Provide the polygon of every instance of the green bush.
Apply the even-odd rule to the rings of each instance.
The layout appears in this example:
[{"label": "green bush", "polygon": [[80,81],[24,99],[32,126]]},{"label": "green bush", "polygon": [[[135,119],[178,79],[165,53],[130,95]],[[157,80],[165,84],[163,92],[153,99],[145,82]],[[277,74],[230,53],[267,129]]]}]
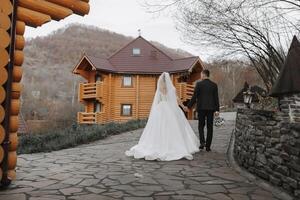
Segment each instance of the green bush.
[{"label": "green bush", "polygon": [[120,134],[120,133],[138,129],[144,127],[146,123],[146,120],[134,120],[124,123],[110,123],[103,125],[79,125],[75,124],[69,127],[63,129],[59,129],[49,130],[46,132],[35,134],[21,135],[19,139],[20,142],[18,150],[18,154],[23,154],[43,152],[49,152],[69,148],[99,140],[103,139],[108,136],[113,135]]}]

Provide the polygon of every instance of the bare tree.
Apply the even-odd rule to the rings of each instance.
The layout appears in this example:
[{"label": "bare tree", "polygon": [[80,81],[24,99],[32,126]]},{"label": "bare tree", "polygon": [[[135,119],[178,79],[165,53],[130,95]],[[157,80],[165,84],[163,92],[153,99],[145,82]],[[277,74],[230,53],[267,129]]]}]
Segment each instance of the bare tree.
[{"label": "bare tree", "polygon": [[214,0],[167,0],[163,4],[156,0],[148,0],[146,3],[150,12],[161,11],[165,9],[174,8],[178,29],[182,32],[185,39],[192,44],[206,46],[213,46],[217,48],[216,54],[221,53],[226,56],[231,56],[242,55],[249,59],[262,78],[267,88],[270,89],[276,79],[285,59],[285,55],[291,37],[299,31],[297,27],[298,20],[290,13],[300,11],[300,0],[226,0],[222,1]]}]

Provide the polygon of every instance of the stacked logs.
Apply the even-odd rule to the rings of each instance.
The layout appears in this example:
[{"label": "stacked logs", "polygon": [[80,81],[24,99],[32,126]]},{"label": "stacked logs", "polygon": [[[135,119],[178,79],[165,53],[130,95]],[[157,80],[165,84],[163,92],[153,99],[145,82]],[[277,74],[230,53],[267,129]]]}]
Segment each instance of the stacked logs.
[{"label": "stacked logs", "polygon": [[38,27],[48,22],[52,19],[58,21],[74,13],[82,16],[88,14],[89,10],[89,0],[1,0],[0,7],[0,180],[2,184],[5,177],[12,181],[16,176],[15,168],[17,163],[17,154],[18,138],[17,134],[19,121],[18,116],[20,109],[20,98],[22,87],[20,83],[22,76],[22,66],[24,59],[23,49],[25,44],[24,34],[25,30],[25,26]]},{"label": "stacked logs", "polygon": [[[0,159],[1,167],[0,171],[1,183],[5,173],[6,180],[13,180],[16,176],[15,169],[17,161],[17,154],[16,152],[18,144],[17,129],[18,131],[18,116],[20,108],[20,99],[21,86],[20,82],[22,75],[22,70],[16,65],[16,70],[12,70],[15,68],[11,68],[12,64],[10,61],[10,55],[14,53],[15,48],[11,46],[14,45],[12,34],[14,29],[12,25],[13,17],[13,3],[9,0],[2,0],[0,6],[0,61],[0,123]],[[23,60],[22,55],[18,54],[18,62],[14,61],[14,63],[22,64]],[[22,48],[20,43],[19,49],[22,50],[24,46]],[[9,77],[12,77],[12,81],[9,80]]]}]

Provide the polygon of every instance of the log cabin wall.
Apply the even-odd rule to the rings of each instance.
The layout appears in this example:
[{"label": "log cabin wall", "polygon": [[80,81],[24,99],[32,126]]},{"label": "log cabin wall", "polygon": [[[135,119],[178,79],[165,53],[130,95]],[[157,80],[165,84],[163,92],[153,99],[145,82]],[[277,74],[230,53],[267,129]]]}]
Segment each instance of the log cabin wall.
[{"label": "log cabin wall", "polygon": [[[119,122],[124,122],[133,119],[144,119],[148,118],[150,111],[153,99],[155,94],[157,82],[159,75],[128,75],[132,77],[132,86],[126,88],[123,84],[123,78],[126,74],[101,73],[101,81],[103,85],[102,93],[102,97],[98,99],[91,99],[83,101],[85,105],[85,113],[96,113],[99,111],[95,110],[95,104],[100,103],[101,105],[101,110],[98,115],[99,115],[95,122],[96,123]],[[171,75],[172,80],[174,85],[177,90],[177,96],[180,96],[179,89],[181,83],[179,81],[180,73]],[[132,110],[130,116],[123,116],[122,113],[121,106],[124,105],[131,105]],[[91,72],[88,79],[88,83],[96,83],[96,79],[94,78],[97,72]],[[192,119],[192,115],[190,114],[188,119]]]},{"label": "log cabin wall", "polygon": [[30,26],[35,28],[44,24],[52,20],[58,21],[74,13],[82,16],[89,13],[89,0],[1,0],[0,3],[0,187],[7,187],[16,177],[16,173],[15,169],[17,162],[17,156],[18,136],[19,120],[18,116],[20,108],[20,99],[22,88],[21,80],[23,71],[22,69],[22,65],[24,61],[24,55],[23,51],[25,44],[25,40],[23,35],[25,31],[25,26]]}]

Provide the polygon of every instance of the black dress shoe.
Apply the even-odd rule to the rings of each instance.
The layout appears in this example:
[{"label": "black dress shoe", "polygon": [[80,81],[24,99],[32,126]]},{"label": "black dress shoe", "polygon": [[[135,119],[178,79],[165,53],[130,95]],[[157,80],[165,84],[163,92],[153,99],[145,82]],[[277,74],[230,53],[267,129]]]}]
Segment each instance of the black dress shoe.
[{"label": "black dress shoe", "polygon": [[206,148],[206,151],[209,152],[212,150],[210,148]]},{"label": "black dress shoe", "polygon": [[199,148],[200,149],[204,149],[205,145],[201,144]]}]

